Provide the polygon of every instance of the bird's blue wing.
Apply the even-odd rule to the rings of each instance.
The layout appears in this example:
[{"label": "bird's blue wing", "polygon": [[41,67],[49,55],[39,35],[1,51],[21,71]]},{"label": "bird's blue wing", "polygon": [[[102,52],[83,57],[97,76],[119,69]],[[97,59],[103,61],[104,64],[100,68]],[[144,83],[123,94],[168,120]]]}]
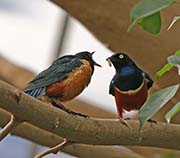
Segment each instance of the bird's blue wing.
[{"label": "bird's blue wing", "polygon": [[150,75],[147,73],[141,70],[142,72],[143,77],[144,76],[147,81],[147,87],[148,89],[152,87],[153,83],[153,81]]}]

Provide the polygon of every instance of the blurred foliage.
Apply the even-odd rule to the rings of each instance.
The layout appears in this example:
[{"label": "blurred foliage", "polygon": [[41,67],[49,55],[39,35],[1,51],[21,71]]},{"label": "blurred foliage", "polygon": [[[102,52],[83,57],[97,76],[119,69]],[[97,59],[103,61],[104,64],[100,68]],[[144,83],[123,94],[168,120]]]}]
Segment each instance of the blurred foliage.
[{"label": "blurred foliage", "polygon": [[177,158],[177,152],[175,151],[170,151],[170,152],[163,154],[162,158]]},{"label": "blurred foliage", "polygon": [[136,24],[137,24],[143,28],[146,31],[152,34],[156,34],[160,32],[161,26],[161,20],[160,11],[165,8],[172,4],[176,0],[142,0],[136,4],[131,10],[130,15],[131,19],[131,23],[128,29],[128,31],[130,31],[132,27]]},{"label": "blurred foliage", "polygon": [[144,122],[151,118],[154,114],[162,108],[176,93],[179,87],[179,84],[175,85],[174,85],[160,90],[156,92],[152,95],[149,98],[144,104],[141,108],[139,112],[140,130]]}]

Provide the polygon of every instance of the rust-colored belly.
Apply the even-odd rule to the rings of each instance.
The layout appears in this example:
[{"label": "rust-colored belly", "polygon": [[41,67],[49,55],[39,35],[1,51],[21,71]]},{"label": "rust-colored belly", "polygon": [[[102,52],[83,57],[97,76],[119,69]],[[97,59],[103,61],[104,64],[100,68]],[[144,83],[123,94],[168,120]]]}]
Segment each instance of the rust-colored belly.
[{"label": "rust-colored belly", "polygon": [[142,104],[143,105],[147,98],[147,85],[145,79],[144,81],[140,87],[136,90],[129,91],[127,92],[121,91],[116,88],[115,87],[115,91],[116,97],[117,97],[119,101],[118,104],[116,101],[117,108],[119,108],[119,107],[125,110],[129,111],[133,110],[137,110],[141,108]]},{"label": "rust-colored belly", "polygon": [[88,61],[84,60],[83,59],[83,64],[70,73],[69,74],[66,80],[55,83],[47,87],[46,95],[49,96],[59,98],[57,99],[61,102],[65,102],[70,100],[79,95],[90,82],[92,73],[92,69]]}]

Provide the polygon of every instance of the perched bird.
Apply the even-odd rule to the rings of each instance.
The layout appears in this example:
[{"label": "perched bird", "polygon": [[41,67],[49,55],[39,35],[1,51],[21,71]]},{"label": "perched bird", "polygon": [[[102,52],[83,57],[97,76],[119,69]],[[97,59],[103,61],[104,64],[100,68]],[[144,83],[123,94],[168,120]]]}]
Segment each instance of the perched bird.
[{"label": "perched bird", "polygon": [[139,68],[129,56],[123,53],[118,53],[106,59],[111,67],[112,63],[115,68],[116,72],[110,83],[109,92],[109,94],[113,95],[115,98],[115,100],[119,117],[119,118],[123,118],[122,117],[123,110],[129,111],[134,110],[139,110],[146,100],[147,98],[147,93],[148,89],[152,87],[153,83],[151,76]]},{"label": "perched bird", "polygon": [[91,53],[86,51],[85,52],[81,52],[74,55],[68,55],[61,57],[54,61],[50,67],[40,73],[31,81],[29,83],[24,89],[24,92],[28,94],[45,102],[50,103],[68,112],[70,110],[68,110],[61,104],[63,103],[71,100],[75,97],[77,96],[87,87],[91,80],[91,76],[93,75],[94,70],[94,66],[97,66],[102,67],[93,60],[92,56],[94,52]]}]

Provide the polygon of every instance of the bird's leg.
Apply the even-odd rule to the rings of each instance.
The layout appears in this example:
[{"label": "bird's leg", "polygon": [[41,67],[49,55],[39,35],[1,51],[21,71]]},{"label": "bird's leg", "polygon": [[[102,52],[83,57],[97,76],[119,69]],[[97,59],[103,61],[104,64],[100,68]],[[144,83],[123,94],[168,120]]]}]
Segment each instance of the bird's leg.
[{"label": "bird's leg", "polygon": [[67,108],[56,99],[52,98],[52,103],[55,107],[59,108],[64,111],[68,113],[69,114],[76,116],[78,115],[79,116],[87,118],[89,116],[79,113],[75,112]]},{"label": "bird's leg", "polygon": [[151,124],[152,127],[153,124],[157,124],[157,121],[155,120],[149,119],[150,120],[146,120]]}]

